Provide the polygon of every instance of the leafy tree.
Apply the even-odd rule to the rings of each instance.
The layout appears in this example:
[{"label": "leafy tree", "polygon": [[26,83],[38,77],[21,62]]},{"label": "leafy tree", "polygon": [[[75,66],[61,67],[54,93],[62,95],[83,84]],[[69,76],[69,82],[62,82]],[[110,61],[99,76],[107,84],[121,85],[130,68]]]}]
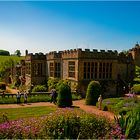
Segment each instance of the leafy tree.
[{"label": "leafy tree", "polygon": [[91,81],[88,86],[86,94],[86,104],[89,105],[96,105],[96,103],[98,100],[98,98],[101,93],[101,86],[99,82],[97,81]]},{"label": "leafy tree", "polygon": [[135,71],[136,77],[140,78],[140,67],[138,66],[136,66]]},{"label": "leafy tree", "polygon": [[9,69],[13,67],[15,63],[13,59],[9,58],[11,59],[9,59],[5,61],[0,63],[0,78],[3,79],[5,77],[7,69]]},{"label": "leafy tree", "polygon": [[20,57],[21,55],[21,54],[20,50],[16,50],[15,52],[15,56],[16,55]]},{"label": "leafy tree", "polygon": [[123,54],[128,55],[128,52],[130,51],[126,50],[122,50],[122,53],[125,53]]},{"label": "leafy tree", "polygon": [[68,84],[63,82],[63,83],[60,84],[58,88],[59,89],[58,92],[58,98],[57,105],[60,107],[70,107],[72,104],[72,99],[71,90]]},{"label": "leafy tree", "polygon": [[49,91],[54,88],[56,88],[56,86],[59,81],[57,78],[49,78],[47,83],[48,89]]},{"label": "leafy tree", "polygon": [[0,55],[9,56],[10,55],[9,51],[4,50],[0,50]]}]

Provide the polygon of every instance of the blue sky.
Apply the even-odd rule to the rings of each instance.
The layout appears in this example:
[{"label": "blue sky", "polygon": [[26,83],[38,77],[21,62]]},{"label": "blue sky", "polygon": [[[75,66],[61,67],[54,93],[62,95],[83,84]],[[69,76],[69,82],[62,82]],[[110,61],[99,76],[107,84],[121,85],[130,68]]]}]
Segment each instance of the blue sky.
[{"label": "blue sky", "polygon": [[92,49],[119,50],[117,51],[127,50],[133,47],[137,41],[140,42],[140,1],[87,1],[89,2],[83,1],[41,1],[43,2],[35,1],[24,1],[4,2],[0,1],[0,49],[4,49],[10,51],[10,53],[14,53],[15,50],[20,49],[23,55],[26,49],[33,53],[37,52],[41,52],[46,53],[50,51],[69,50],[67,49],[84,48]]}]

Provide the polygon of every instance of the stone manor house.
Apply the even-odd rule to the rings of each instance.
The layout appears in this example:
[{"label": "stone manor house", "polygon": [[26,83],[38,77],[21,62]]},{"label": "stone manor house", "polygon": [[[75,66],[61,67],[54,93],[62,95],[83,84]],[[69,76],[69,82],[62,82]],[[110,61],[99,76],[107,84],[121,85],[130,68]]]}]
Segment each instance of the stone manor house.
[{"label": "stone manor house", "polygon": [[81,92],[85,93],[87,88],[87,86],[91,80],[95,80],[100,81],[103,86],[104,84],[105,90],[108,94],[119,94],[119,92],[122,92],[124,87],[128,87],[128,83],[129,83],[133,80],[135,71],[135,64],[140,66],[140,62],[138,61],[140,57],[140,48],[139,44],[136,44],[135,47],[130,50],[129,51],[127,55],[123,53],[124,52],[118,53],[115,49],[114,51],[110,50],[106,51],[105,50],[101,50],[99,51],[95,49],[91,50],[87,49],[84,50],[80,49],[75,49],[56,52],[57,51],[50,52],[44,55],[43,53],[34,53],[36,54],[29,53],[26,49],[26,54],[25,58],[26,59],[21,61],[21,74],[26,80],[26,85],[31,84],[36,85],[45,83],[48,79],[49,78],[56,78],[60,79],[69,80],[71,83],[72,90],[78,90]]}]

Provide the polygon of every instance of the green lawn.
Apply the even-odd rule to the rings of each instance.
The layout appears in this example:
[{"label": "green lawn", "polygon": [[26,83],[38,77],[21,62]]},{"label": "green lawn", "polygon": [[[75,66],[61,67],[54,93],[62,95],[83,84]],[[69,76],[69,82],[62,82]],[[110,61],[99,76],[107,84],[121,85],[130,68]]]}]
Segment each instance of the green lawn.
[{"label": "green lawn", "polygon": [[9,120],[14,120],[22,118],[35,117],[37,117],[45,115],[55,111],[56,109],[56,107],[38,106],[40,107],[34,107],[18,108],[10,108],[6,109],[8,108],[3,109],[5,108],[0,109],[0,123],[2,120],[2,114],[5,113],[6,113]]}]

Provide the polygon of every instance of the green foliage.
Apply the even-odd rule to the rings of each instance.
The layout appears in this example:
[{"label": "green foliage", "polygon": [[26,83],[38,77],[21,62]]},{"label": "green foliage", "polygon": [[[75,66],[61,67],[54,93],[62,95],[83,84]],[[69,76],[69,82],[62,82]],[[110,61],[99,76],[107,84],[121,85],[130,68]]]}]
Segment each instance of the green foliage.
[{"label": "green foliage", "polygon": [[52,139],[95,139],[102,138],[107,134],[110,127],[109,123],[105,121],[105,120],[101,118],[99,119],[97,118],[93,115],[87,114],[84,112],[77,109],[78,110],[68,109],[63,109],[65,110],[60,110],[51,114],[49,118],[52,118],[46,121],[46,134],[48,135],[47,138]]},{"label": "green foliage", "polygon": [[[42,102],[50,102],[51,98],[48,94],[46,95],[31,95],[33,96],[29,95],[28,96],[27,102],[29,103]],[[17,102],[16,96],[13,97],[13,99],[10,95],[9,97],[9,99],[6,95],[5,98],[2,98],[0,95],[0,104],[16,104]],[[24,99],[22,95],[21,98],[21,103],[24,103]],[[7,94],[9,93],[4,93]]]},{"label": "green foliage", "polygon": [[[37,95],[30,95],[29,93],[27,101],[28,103],[43,102],[50,102],[51,98],[52,97],[48,94],[44,95],[39,94]],[[6,98],[2,98],[0,95],[0,104],[16,104],[17,102],[16,96],[13,97],[13,99],[10,95],[9,97],[7,96],[4,97]],[[72,96],[72,100],[77,100],[82,99],[78,96],[74,95]],[[24,103],[24,100],[22,95],[21,99],[21,103]],[[5,93],[5,95],[6,95],[9,93]],[[0,91],[1,92],[4,90]]]},{"label": "green foliage", "polygon": [[101,87],[99,82],[97,81],[91,81],[88,86],[86,94],[86,104],[89,105],[96,105],[96,103],[98,100],[98,98],[101,93]]},{"label": "green foliage", "polygon": [[[104,99],[102,103],[102,107],[103,109],[106,105],[108,109],[108,110],[118,115],[119,114],[123,114],[123,112],[127,112],[126,113],[131,111],[133,108],[137,107],[139,100],[137,97],[126,97],[128,98],[124,97],[119,97],[121,98],[112,98]],[[96,105],[98,106],[98,102]]]},{"label": "green foliage", "polygon": [[10,54],[9,51],[4,50],[0,50],[0,55],[7,56],[11,55]]},{"label": "green foliage", "polygon": [[140,134],[140,112],[130,111],[132,112],[130,112],[125,115],[121,114],[123,115],[120,115],[120,117],[115,117],[116,122],[121,126],[122,130],[122,132],[125,136],[125,138],[135,138],[133,139],[139,138]]},{"label": "green foliage", "polygon": [[131,89],[132,92],[137,92],[135,93],[140,94],[140,84],[134,84],[132,88]]},{"label": "green foliage", "polygon": [[19,58],[21,55],[21,54],[20,50],[16,50],[15,52],[15,56],[16,54]]},{"label": "green foliage", "polygon": [[47,83],[48,87],[48,89],[49,91],[54,88],[56,88],[56,86],[59,81],[57,78],[49,78]]},{"label": "green foliage", "polygon": [[6,90],[6,84],[4,82],[0,82],[0,89],[2,90]]},{"label": "green foliage", "polygon": [[74,93],[72,93],[72,100],[78,100],[82,99],[81,95],[78,95]]},{"label": "green foliage", "polygon": [[51,99],[49,95],[36,95],[34,96],[28,96],[28,103],[42,102],[50,102]]},{"label": "green foliage", "polygon": [[140,67],[138,66],[136,66],[135,69],[135,73],[137,78],[140,78]]},{"label": "green foliage", "polygon": [[126,55],[128,55],[129,51],[127,50],[122,50],[122,53]]},{"label": "green foliage", "polygon": [[58,88],[58,96],[57,100],[58,98],[57,105],[60,107],[70,107],[72,104],[72,97],[71,90],[68,84],[66,83],[61,83]]},{"label": "green foliage", "polygon": [[9,69],[16,65],[16,64],[20,62],[21,59],[24,59],[24,57],[10,56],[0,56],[0,78],[1,80],[5,77],[7,69]]},{"label": "green foliage", "polygon": [[46,92],[47,90],[46,86],[44,85],[38,85],[34,86],[34,88],[32,90],[32,92]]},{"label": "green foliage", "polygon": [[[38,109],[34,108],[28,108],[30,109],[25,108],[21,110],[22,109],[12,109],[12,111],[15,111],[15,115],[16,114],[16,110],[20,110],[19,112],[22,112],[25,116],[27,111],[28,116],[30,114],[29,113],[34,111],[38,115],[37,111],[43,115],[42,117],[32,117],[32,115],[31,114],[31,118],[26,118],[14,121],[6,122],[2,124],[0,124],[0,139],[103,139],[107,138],[106,136],[109,132],[111,128],[111,126],[105,119],[99,118],[93,115],[89,114],[86,113],[78,109],[72,109],[68,108],[64,109],[58,109],[58,110],[54,112],[49,114],[45,112],[46,108],[42,111],[40,111],[38,106]],[[22,110],[26,110],[26,112],[25,112]]]}]

